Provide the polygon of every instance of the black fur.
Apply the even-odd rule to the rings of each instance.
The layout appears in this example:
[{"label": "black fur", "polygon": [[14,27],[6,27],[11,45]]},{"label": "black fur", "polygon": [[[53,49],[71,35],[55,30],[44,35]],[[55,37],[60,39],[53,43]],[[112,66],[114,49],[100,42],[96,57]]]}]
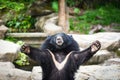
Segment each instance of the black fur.
[{"label": "black fur", "polygon": [[[74,75],[77,70],[81,64],[82,64],[87,61],[99,50],[101,46],[99,41],[94,42],[90,47],[89,47],[83,51],[73,51],[70,53],[72,54],[68,53],[69,54],[71,55],[69,56],[67,62],[64,67],[60,70],[58,70],[58,69],[55,65],[52,57],[49,51],[44,49],[45,50],[41,49],[35,48],[28,45],[23,45],[21,48],[21,52],[23,52],[29,56],[31,58],[36,61],[41,65],[43,72],[43,79],[41,80],[74,80]],[[63,54],[65,53],[61,51],[60,53],[59,50],[57,51],[54,52],[56,53],[53,53],[55,57],[56,60],[60,63],[64,60],[67,55],[67,54]],[[48,38],[47,40],[49,40]]]},{"label": "black fur", "polygon": [[[54,53],[55,52],[62,52],[63,54],[67,54],[72,51],[80,51],[78,43],[73,39],[73,37],[68,35],[64,33],[60,33],[50,36],[48,36],[44,43],[42,45],[40,49],[44,50],[45,49],[49,49],[50,50]],[[56,44],[56,38],[57,36],[61,36],[64,42],[63,45],[60,46]]]}]

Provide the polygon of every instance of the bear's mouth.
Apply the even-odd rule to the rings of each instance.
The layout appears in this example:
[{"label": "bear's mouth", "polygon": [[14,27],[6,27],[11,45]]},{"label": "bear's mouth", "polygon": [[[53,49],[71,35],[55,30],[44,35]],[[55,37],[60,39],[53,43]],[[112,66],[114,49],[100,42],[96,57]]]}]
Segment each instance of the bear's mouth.
[{"label": "bear's mouth", "polygon": [[58,40],[57,42],[56,40],[56,44],[60,46],[64,43],[63,42],[62,40]]},{"label": "bear's mouth", "polygon": [[64,42],[62,37],[60,36],[59,35],[56,39],[56,44],[59,46],[61,46]]},{"label": "bear's mouth", "polygon": [[58,44],[62,44],[63,42],[62,41],[58,41]]}]

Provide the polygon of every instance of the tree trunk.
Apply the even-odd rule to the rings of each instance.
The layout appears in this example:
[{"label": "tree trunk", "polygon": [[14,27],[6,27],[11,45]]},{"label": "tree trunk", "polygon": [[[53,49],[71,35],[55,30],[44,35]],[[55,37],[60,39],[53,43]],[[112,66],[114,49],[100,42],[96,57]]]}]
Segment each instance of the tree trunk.
[{"label": "tree trunk", "polygon": [[69,25],[68,19],[68,15],[65,3],[65,0],[59,0],[59,4],[58,2],[59,6],[59,10],[58,17],[58,25],[61,26],[64,32],[68,32],[69,28],[69,27],[68,23]]}]

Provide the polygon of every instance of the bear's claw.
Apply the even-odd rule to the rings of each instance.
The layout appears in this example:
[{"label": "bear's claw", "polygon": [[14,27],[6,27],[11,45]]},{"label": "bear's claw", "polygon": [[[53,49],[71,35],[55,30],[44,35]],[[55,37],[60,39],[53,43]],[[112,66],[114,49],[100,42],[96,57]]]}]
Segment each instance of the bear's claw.
[{"label": "bear's claw", "polygon": [[98,51],[101,47],[101,43],[97,40],[98,41],[93,42],[91,46],[91,51],[94,52]]},{"label": "bear's claw", "polygon": [[21,52],[28,54],[30,53],[30,49],[29,45],[25,44],[23,46],[22,44],[20,51],[21,49]]}]

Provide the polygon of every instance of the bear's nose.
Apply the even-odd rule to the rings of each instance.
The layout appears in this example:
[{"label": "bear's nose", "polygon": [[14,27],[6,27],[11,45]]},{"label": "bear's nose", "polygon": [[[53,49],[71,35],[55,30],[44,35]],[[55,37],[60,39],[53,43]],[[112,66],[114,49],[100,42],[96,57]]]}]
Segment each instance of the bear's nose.
[{"label": "bear's nose", "polygon": [[57,40],[61,40],[61,38],[59,37],[57,37]]},{"label": "bear's nose", "polygon": [[56,39],[56,44],[58,45],[62,45],[63,43],[64,42],[62,37],[61,36],[57,36]]}]

